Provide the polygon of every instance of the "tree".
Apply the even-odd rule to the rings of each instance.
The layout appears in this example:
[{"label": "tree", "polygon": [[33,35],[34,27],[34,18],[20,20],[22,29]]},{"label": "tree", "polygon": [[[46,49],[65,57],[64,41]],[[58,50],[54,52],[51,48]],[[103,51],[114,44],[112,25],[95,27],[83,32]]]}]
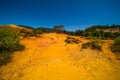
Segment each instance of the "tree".
[{"label": "tree", "polygon": [[62,32],[64,30],[64,26],[62,25],[58,26],[55,26],[53,27],[55,32]]},{"label": "tree", "polygon": [[79,36],[83,36],[83,31],[81,30],[76,30],[74,33],[74,35]]}]

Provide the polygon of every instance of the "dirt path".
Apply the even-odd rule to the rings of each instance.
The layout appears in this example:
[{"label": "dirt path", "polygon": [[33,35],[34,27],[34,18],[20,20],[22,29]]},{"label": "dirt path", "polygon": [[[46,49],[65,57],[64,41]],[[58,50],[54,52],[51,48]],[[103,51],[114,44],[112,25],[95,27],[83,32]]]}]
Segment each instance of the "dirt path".
[{"label": "dirt path", "polygon": [[[66,44],[64,41],[66,37],[66,35],[62,34],[58,34],[53,33],[49,34],[44,34],[40,37],[36,38],[35,37],[23,39],[21,43],[25,45],[26,47],[27,48],[23,51],[14,53],[13,61],[7,65],[0,68],[0,80],[119,80],[120,78],[120,67],[118,64],[119,60],[118,62],[115,57],[108,49],[106,43],[103,47],[103,52],[91,50],[92,49],[83,49],[82,51],[80,45],[83,43],[77,44]],[[86,40],[82,38],[79,38],[80,40],[85,42]]]}]

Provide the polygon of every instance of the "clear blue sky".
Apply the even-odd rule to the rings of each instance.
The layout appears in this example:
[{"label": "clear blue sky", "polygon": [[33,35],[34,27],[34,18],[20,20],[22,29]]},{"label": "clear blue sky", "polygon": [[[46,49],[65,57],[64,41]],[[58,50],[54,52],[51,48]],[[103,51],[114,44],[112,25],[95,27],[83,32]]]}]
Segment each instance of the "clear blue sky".
[{"label": "clear blue sky", "polygon": [[52,27],[55,25],[64,25],[67,30],[85,29],[85,28],[90,26],[91,25],[107,25],[116,24],[120,24],[120,0],[0,0],[0,25],[1,25],[7,24],[26,25],[34,27]]}]

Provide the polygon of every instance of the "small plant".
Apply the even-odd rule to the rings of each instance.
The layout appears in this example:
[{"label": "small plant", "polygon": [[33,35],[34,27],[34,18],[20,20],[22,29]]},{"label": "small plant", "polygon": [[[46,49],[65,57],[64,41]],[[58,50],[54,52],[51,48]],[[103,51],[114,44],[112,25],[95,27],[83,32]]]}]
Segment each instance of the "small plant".
[{"label": "small plant", "polygon": [[23,31],[25,32],[21,31],[22,36],[27,37],[31,37],[36,36],[34,37],[39,37],[39,34],[42,34],[42,31],[40,30],[34,30],[30,32]]},{"label": "small plant", "polygon": [[83,43],[82,45],[82,49],[86,49],[86,48],[90,47],[91,42],[90,44],[90,42],[86,43]]},{"label": "small plant", "polygon": [[85,49],[90,47],[91,49],[102,50],[102,43],[104,42],[99,42],[98,40],[94,40],[92,41],[87,43],[83,43],[82,45],[82,49]]},{"label": "small plant", "polygon": [[79,44],[81,41],[72,37],[69,37],[69,35],[65,41],[65,42],[69,44],[76,43],[74,44]]},{"label": "small plant", "polygon": [[100,43],[97,41],[92,41],[91,44],[91,48],[94,49],[101,50],[102,46],[101,48],[101,43]]}]

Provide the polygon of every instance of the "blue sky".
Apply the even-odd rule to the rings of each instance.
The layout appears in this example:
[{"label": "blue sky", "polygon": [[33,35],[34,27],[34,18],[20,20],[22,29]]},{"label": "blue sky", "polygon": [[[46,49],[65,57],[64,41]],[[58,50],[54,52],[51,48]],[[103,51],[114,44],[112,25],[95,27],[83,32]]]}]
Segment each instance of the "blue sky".
[{"label": "blue sky", "polygon": [[90,26],[93,25],[105,25],[120,24],[120,0],[0,0],[0,25],[11,24],[22,25],[26,25],[34,27],[52,27],[55,25],[64,25],[67,30],[85,29],[85,28]]}]

